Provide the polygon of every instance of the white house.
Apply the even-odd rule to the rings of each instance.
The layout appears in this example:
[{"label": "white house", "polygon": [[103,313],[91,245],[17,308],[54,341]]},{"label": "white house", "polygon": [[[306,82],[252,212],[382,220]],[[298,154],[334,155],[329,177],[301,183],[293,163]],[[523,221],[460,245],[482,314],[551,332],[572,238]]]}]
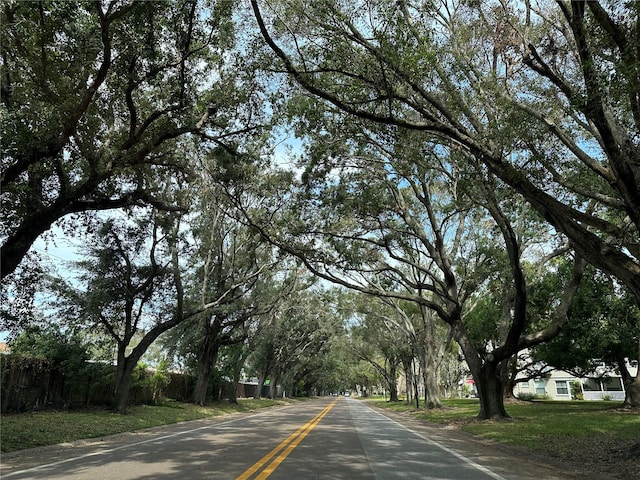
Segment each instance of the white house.
[{"label": "white house", "polygon": [[[514,396],[534,395],[555,400],[572,400],[571,382],[579,382],[584,400],[625,400],[625,391],[621,376],[612,369],[606,366],[603,361],[593,373],[584,377],[577,377],[567,372],[559,370],[550,370],[544,377],[517,383],[514,389]],[[627,365],[631,375],[635,377],[638,373],[638,366],[637,361],[628,361]]]}]

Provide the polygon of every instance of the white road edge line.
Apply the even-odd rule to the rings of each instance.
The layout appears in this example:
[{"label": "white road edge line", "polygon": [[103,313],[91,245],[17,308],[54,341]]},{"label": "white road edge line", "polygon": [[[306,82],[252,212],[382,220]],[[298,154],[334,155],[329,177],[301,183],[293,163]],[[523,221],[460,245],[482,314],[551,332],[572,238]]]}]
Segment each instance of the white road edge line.
[{"label": "white road edge line", "polygon": [[168,435],[153,438],[133,443],[129,443],[121,446],[69,458],[55,462],[13,472],[5,473],[1,474],[2,479],[22,474],[36,471],[87,458],[108,454],[120,450],[145,444],[164,440],[178,436],[193,433],[198,431],[217,427],[254,417],[268,412],[258,412],[258,413],[240,418],[232,419],[224,422],[208,425],[185,431],[178,432]]},{"label": "white road edge line", "polygon": [[409,428],[405,426],[393,419],[377,411],[365,404],[361,404],[365,407],[380,416],[388,420],[413,434],[461,460],[486,474],[496,480],[507,480],[507,479],[457,452]]}]

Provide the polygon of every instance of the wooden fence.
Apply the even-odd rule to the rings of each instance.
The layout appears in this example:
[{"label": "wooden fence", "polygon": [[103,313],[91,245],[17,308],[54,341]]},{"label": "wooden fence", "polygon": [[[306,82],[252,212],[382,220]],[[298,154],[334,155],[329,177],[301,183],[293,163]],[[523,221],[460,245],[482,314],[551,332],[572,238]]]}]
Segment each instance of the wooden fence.
[{"label": "wooden fence", "polygon": [[[86,363],[82,376],[67,377],[61,368],[55,368],[48,360],[6,355],[0,355],[0,409],[2,413],[26,411],[51,408],[61,409],[78,408],[94,405],[111,405],[113,401],[115,366],[101,363]],[[193,387],[193,377],[177,373],[167,373],[167,379],[158,389],[158,384],[152,382],[153,371],[143,371],[132,385],[130,393],[130,404],[151,404],[161,397],[174,399],[180,401],[189,401]],[[228,396],[231,384],[215,386],[216,398],[219,394]]]}]

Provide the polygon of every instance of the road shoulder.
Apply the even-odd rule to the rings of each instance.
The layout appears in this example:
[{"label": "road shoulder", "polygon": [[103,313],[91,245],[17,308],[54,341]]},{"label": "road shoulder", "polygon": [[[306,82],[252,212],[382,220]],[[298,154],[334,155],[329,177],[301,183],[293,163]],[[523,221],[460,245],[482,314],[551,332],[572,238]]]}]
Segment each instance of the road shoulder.
[{"label": "road shoulder", "polygon": [[586,471],[577,466],[568,464],[557,459],[539,454],[526,449],[503,444],[475,436],[456,428],[433,423],[418,419],[407,412],[395,412],[378,406],[367,401],[368,406],[379,413],[386,416],[399,423],[408,429],[416,432],[446,447],[454,450],[468,458],[499,473],[501,472],[516,473],[523,478],[554,480],[581,479],[600,480],[611,480],[611,475],[591,471]]}]

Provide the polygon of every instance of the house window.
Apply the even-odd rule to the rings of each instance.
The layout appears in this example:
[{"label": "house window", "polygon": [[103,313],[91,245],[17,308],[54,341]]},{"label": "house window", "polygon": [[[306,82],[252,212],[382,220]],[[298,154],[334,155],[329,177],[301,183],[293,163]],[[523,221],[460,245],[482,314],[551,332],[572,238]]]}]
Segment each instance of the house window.
[{"label": "house window", "polygon": [[595,380],[597,379],[588,378],[583,381],[583,390],[586,391],[601,391],[601,387],[599,381]]},{"label": "house window", "polygon": [[602,383],[603,387],[603,390],[608,391],[623,391],[623,388],[621,380],[619,377],[612,377],[614,378],[609,378],[603,379]]},{"label": "house window", "polygon": [[556,380],[556,391],[557,395],[569,395],[568,381],[564,380]]},{"label": "house window", "polygon": [[545,382],[541,381],[535,381],[535,394],[538,395],[546,395]]}]

